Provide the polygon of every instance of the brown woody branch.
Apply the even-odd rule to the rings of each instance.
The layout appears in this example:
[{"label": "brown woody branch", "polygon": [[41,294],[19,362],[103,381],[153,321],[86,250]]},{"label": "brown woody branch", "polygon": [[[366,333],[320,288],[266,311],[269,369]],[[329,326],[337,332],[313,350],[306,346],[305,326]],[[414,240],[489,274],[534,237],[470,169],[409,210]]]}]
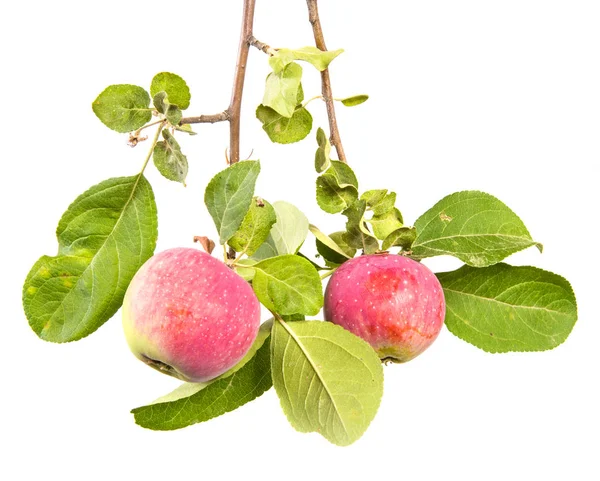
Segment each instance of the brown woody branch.
[{"label": "brown woody branch", "polygon": [[218,114],[208,115],[204,115],[183,118],[180,123],[183,124],[206,123],[212,123],[224,121],[228,121],[230,125],[230,137],[229,164],[237,163],[240,159],[240,129],[241,107],[245,77],[249,48],[253,44],[269,47],[255,39],[252,33],[256,0],[244,0],[242,25],[238,50],[238,56],[234,76],[234,80],[231,99],[229,107],[224,111]]},{"label": "brown woody branch", "polygon": [[[330,133],[330,142],[336,149],[340,161],[347,162],[340,136],[337,124],[333,97],[331,87],[331,83],[328,68],[321,72],[322,95],[325,102],[329,121]],[[309,20],[312,26],[316,47],[323,51],[327,51],[318,11],[317,0],[307,0],[307,4],[309,13]]]},{"label": "brown woody branch", "polygon": [[185,124],[208,123],[213,123],[225,121],[229,121],[229,116],[228,109],[220,113],[208,115],[202,115],[182,118],[180,122],[181,125]]}]

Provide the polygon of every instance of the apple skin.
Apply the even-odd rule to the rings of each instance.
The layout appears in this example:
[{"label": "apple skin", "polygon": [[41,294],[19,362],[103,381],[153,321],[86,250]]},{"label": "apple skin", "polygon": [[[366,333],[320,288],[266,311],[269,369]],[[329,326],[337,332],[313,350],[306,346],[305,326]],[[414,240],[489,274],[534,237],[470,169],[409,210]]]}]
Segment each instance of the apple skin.
[{"label": "apple skin", "polygon": [[400,255],[384,253],[384,254],[363,255],[345,262],[333,274],[326,288],[324,310],[325,319],[341,326],[368,342],[376,351],[382,360],[396,362],[407,362],[423,352],[437,337],[443,324],[445,315],[445,302],[442,288],[434,273],[421,263]]},{"label": "apple skin", "polygon": [[260,305],[250,285],[226,265],[208,254],[192,248],[173,248],[155,255],[146,262],[135,275],[126,293],[123,304],[122,317],[125,336],[131,350],[138,358],[157,370],[189,382],[206,382],[227,371],[243,358],[256,338],[260,324]]}]

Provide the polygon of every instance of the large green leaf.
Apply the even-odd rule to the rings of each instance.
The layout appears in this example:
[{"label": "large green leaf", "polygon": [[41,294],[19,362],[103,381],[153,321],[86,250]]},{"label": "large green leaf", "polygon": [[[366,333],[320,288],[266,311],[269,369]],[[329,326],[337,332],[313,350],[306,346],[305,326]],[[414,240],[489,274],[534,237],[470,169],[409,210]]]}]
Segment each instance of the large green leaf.
[{"label": "large green leaf", "polygon": [[189,88],[183,78],[175,74],[167,72],[162,72],[156,75],[155,75],[151,83],[150,93],[153,98],[160,92],[165,92],[167,95],[170,103],[174,104],[182,110],[186,109],[189,107],[191,96]]},{"label": "large green leaf", "polygon": [[271,108],[283,117],[289,118],[293,115],[298,103],[298,97],[302,73],[302,67],[295,63],[290,63],[282,70],[276,73],[274,72],[269,74],[266,80],[265,92],[262,103],[265,106]]},{"label": "large green leaf", "polygon": [[327,68],[333,59],[344,51],[341,49],[330,51],[323,51],[313,46],[309,46],[294,50],[283,48],[278,50],[274,55],[269,58],[269,64],[275,73],[279,72],[286,68],[290,63],[296,60],[306,61],[314,66],[317,70],[322,71]]},{"label": "large green leaf", "polygon": [[273,208],[275,209],[277,220],[273,226],[266,240],[259,248],[252,257],[258,260],[264,259],[280,255],[291,254],[296,254],[304,242],[309,230],[309,222],[305,215],[294,205],[284,201],[278,201],[273,203]]},{"label": "large green leaf", "polygon": [[271,108],[264,105],[259,105],[256,111],[256,117],[261,121],[263,130],[266,132],[272,142],[283,144],[287,144],[297,142],[304,139],[311,132],[313,119],[310,113],[304,107],[297,107],[290,119],[286,118]]},{"label": "large green leaf", "polygon": [[440,255],[451,255],[474,267],[482,267],[499,262],[509,255],[533,245],[541,249],[541,245],[532,239],[526,227],[516,214],[497,198],[479,191],[461,191],[445,197],[419,218],[414,224],[417,232],[417,237],[412,247],[414,257],[422,258]]},{"label": "large green leaf", "polygon": [[270,346],[268,334],[262,327],[257,339],[249,352],[242,361],[231,370],[214,380],[204,383],[185,383],[171,393],[160,398],[150,405],[136,408],[132,410],[137,424],[153,430],[173,430],[206,421],[233,410],[255,399],[271,388],[272,384],[270,368]]},{"label": "large green leaf", "polygon": [[152,117],[152,110],[149,108],[150,104],[150,96],[143,88],[138,86],[125,84],[120,84],[107,87],[96,99],[92,104],[92,108],[97,117],[109,128],[121,133],[130,132],[138,129],[150,121]]},{"label": "large green leaf", "polygon": [[465,266],[455,271],[437,274],[443,288],[446,301],[446,315],[445,322],[450,331],[460,338],[488,352],[531,351],[540,351],[554,348],[563,342],[572,330],[577,318],[576,300],[570,284],[561,276],[533,267],[517,267],[500,263],[486,268],[476,268]]},{"label": "large green leaf", "polygon": [[268,237],[272,227],[277,220],[276,212],[272,205],[262,199],[255,198],[251,204],[250,208],[237,232],[228,241],[228,245],[238,252],[243,252],[250,257],[257,249]]},{"label": "large green leaf", "polygon": [[23,290],[23,302],[26,315],[32,328],[42,339],[54,342],[64,342],[76,340],[88,335],[114,315],[121,305],[126,290],[134,274],[153,253],[157,238],[157,215],[153,192],[150,185],[142,175],[130,177],[114,178],[97,184],[78,197],[63,215],[58,225],[57,234],[59,245],[58,255],[54,257],[44,256],[37,261],[27,276]]},{"label": "large green leaf", "polygon": [[260,171],[260,165],[258,161],[244,161],[233,164],[213,177],[207,186],[204,198],[206,206],[214,221],[219,233],[221,245],[232,237],[239,228],[250,207],[257,178]]},{"label": "large green leaf", "polygon": [[286,416],[294,428],[301,432],[317,432],[334,444],[343,446],[351,444],[361,437],[377,413],[383,391],[383,369],[379,358],[371,346],[355,335],[332,323],[317,321],[282,322],[274,321],[271,337],[271,360],[273,383]]},{"label": "large green leaf", "polygon": [[283,255],[264,260],[252,266],[255,272],[252,282],[252,286],[257,297],[262,304],[270,310],[283,315],[301,314],[306,315],[315,315],[321,310],[323,303],[322,283],[319,274],[311,262],[301,256],[293,255]]}]

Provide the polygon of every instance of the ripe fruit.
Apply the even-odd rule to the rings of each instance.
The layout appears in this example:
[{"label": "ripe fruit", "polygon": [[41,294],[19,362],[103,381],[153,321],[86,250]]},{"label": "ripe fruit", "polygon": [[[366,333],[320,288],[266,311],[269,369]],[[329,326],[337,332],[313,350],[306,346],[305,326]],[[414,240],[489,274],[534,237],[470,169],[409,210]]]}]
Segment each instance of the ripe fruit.
[{"label": "ripe fruit", "polygon": [[445,313],[445,302],[441,285],[434,274],[425,266],[404,256],[392,254],[376,254],[361,256],[347,261],[334,272],[326,288],[324,311],[325,319],[341,326],[367,341],[376,351],[382,360],[398,362],[404,362],[412,359],[425,350],[435,340],[443,324]]},{"label": "ripe fruit", "polygon": [[135,275],[126,293],[123,305],[123,325],[127,341],[133,353],[141,360],[156,369],[186,381],[202,382],[215,378],[235,365],[248,351],[258,332],[260,321],[260,305],[250,285],[223,263],[208,254],[192,248],[174,248],[162,252],[149,259]]}]

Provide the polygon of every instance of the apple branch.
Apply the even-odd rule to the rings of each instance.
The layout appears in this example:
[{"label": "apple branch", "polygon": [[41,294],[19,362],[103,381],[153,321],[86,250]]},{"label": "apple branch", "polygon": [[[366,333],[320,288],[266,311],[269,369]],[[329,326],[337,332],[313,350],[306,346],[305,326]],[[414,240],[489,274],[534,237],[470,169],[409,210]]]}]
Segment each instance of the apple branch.
[{"label": "apple branch", "polygon": [[[330,142],[336,149],[340,161],[347,162],[340,136],[337,123],[329,73],[328,69],[321,71],[322,97],[325,102],[329,121],[330,133]],[[327,51],[318,11],[317,0],[307,0],[307,4],[309,13],[309,20],[312,26],[316,47],[323,51]]]},{"label": "apple branch", "polygon": [[267,53],[272,55],[273,50],[267,45],[257,40],[253,35],[253,24],[256,0],[244,0],[240,38],[238,50],[238,54],[234,77],[231,100],[228,108],[222,112],[215,114],[203,115],[183,118],[179,124],[213,123],[227,121],[230,123],[230,137],[229,160],[230,165],[240,160],[240,130],[241,108],[247,61],[250,46],[254,46]]}]

